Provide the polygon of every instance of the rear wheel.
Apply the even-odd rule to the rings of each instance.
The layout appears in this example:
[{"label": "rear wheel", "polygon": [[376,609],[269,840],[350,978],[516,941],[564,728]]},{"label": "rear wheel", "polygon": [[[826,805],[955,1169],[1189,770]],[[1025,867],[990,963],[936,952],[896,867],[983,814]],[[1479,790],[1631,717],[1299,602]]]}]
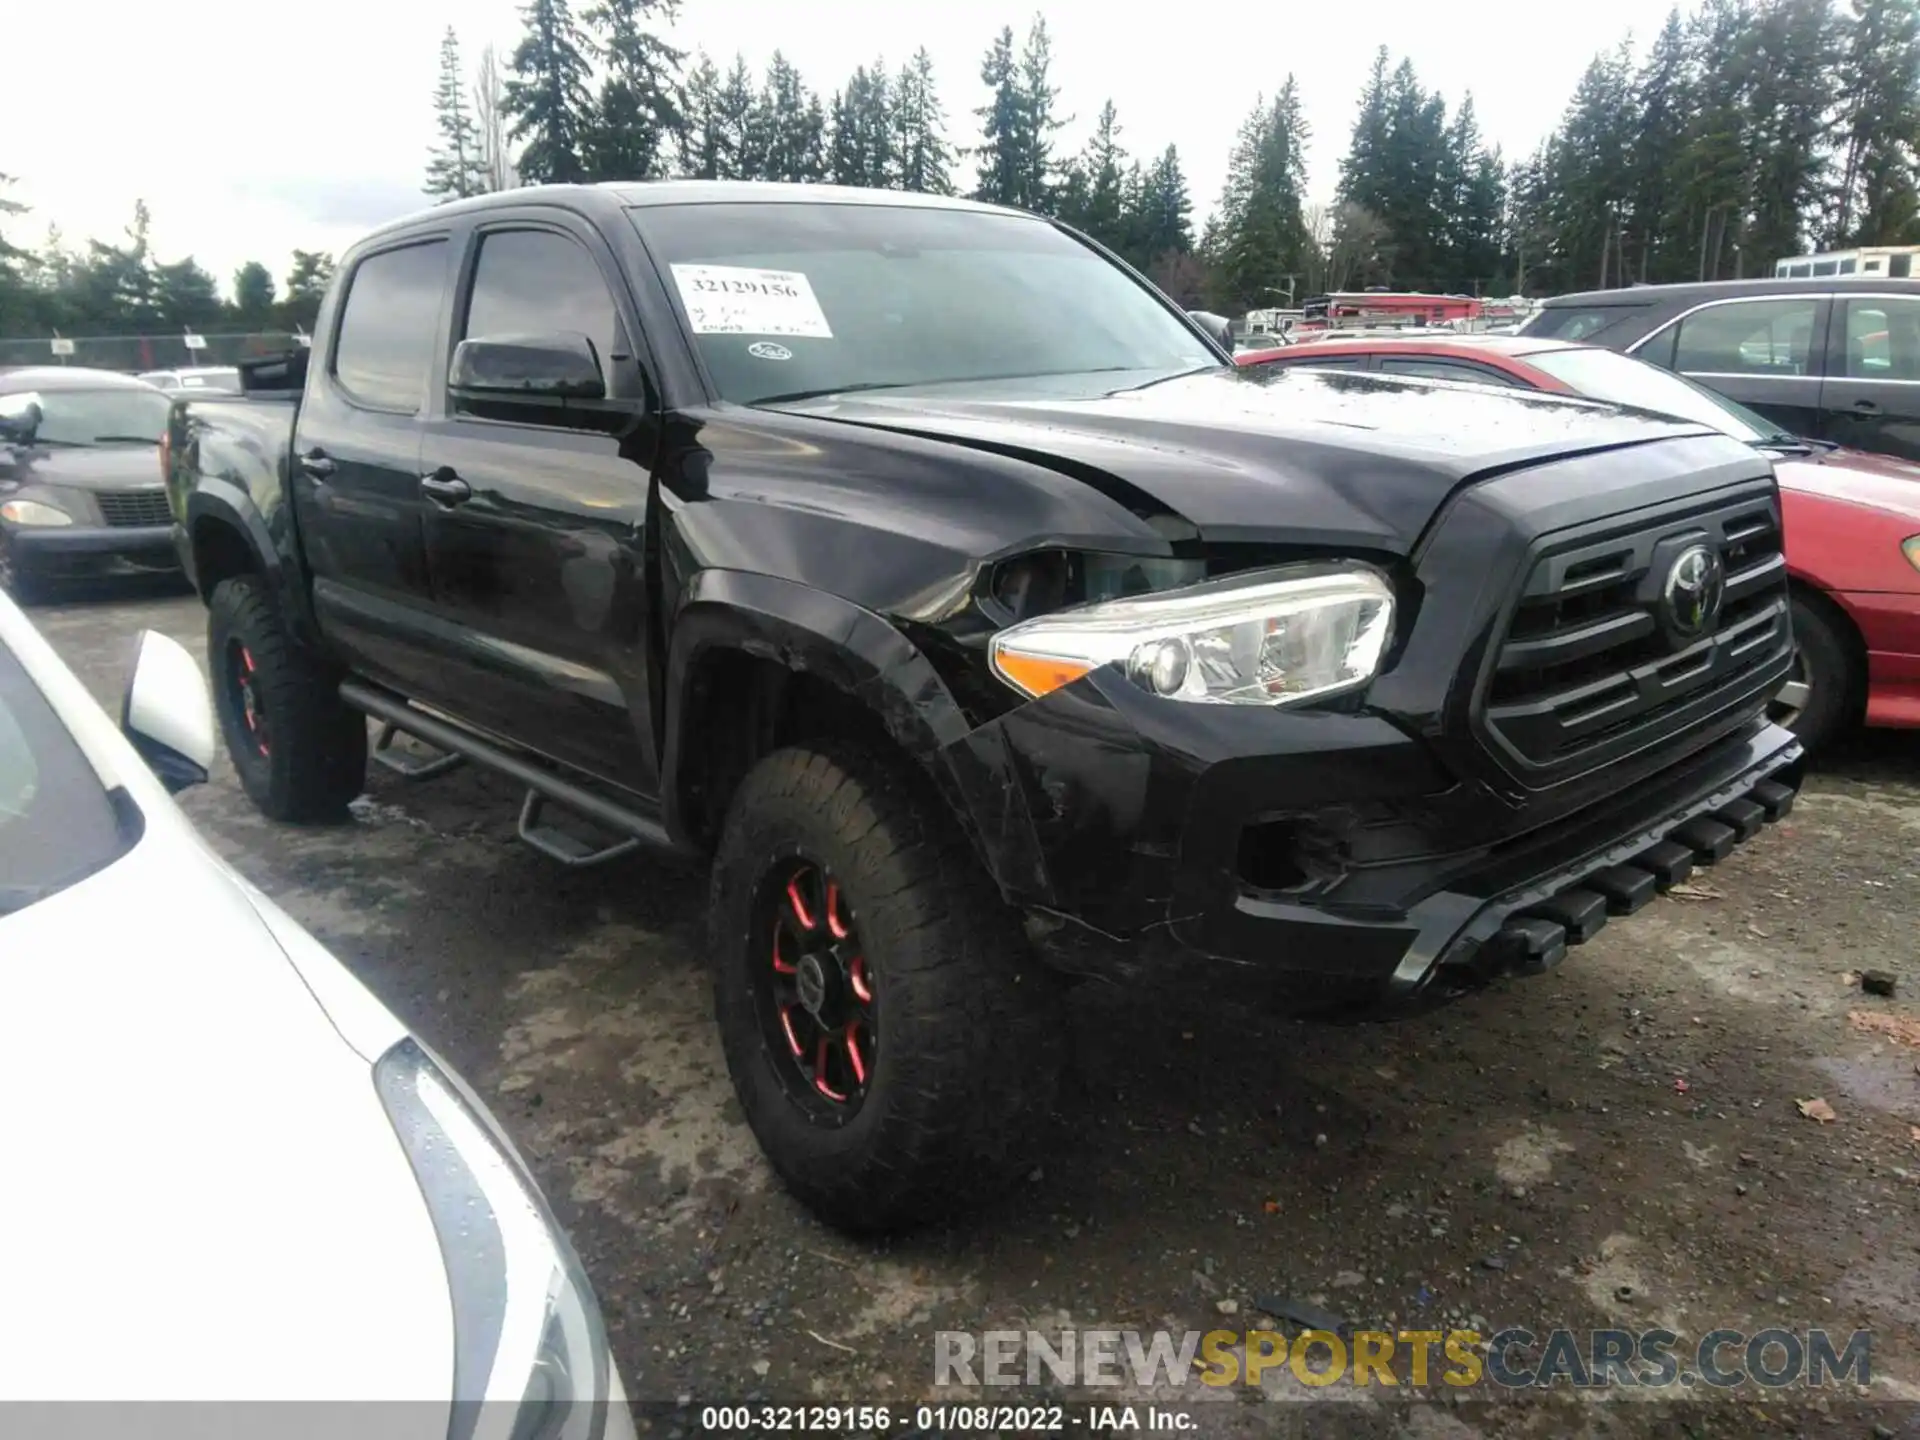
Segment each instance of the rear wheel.
[{"label": "rear wheel", "polygon": [[1824,607],[1796,594],[1791,603],[1796,651],[1789,676],[1775,696],[1770,709],[1771,719],[1793,731],[1810,753],[1823,747],[1855,717],[1864,680],[1849,639]]},{"label": "rear wheel", "polygon": [[336,819],[364,787],[367,739],[365,719],[338,699],[336,675],[291,637],[258,579],[242,576],[217,585],[209,602],[209,657],[216,707],[228,751],[248,796],[263,813],[276,820],[302,822]]},{"label": "rear wheel", "polygon": [[735,1088],[755,1136],[788,1187],[827,1222],[856,1232],[897,1228],[976,1202],[1019,1172],[1057,1092],[1065,1051],[1059,984],[1035,959],[1014,913],[1005,905],[938,799],[902,759],[877,748],[826,742],[777,752],[758,762],[734,796],[713,870],[710,944],[718,1022]]}]

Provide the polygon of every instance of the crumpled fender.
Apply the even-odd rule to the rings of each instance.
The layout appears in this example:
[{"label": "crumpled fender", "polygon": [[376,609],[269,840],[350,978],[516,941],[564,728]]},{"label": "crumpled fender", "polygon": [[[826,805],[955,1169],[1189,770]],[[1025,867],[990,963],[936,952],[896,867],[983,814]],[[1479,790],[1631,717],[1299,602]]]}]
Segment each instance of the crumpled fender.
[{"label": "crumpled fender", "polygon": [[671,640],[664,682],[665,718],[663,820],[676,839],[691,837],[676,783],[691,718],[700,699],[692,680],[704,656],[715,648],[743,652],[823,680],[877,717],[891,738],[932,777],[1003,893],[1029,893],[1043,870],[1031,820],[1004,746],[990,728],[977,732],[937,671],[920,650],[886,618],[822,590],[760,573],[707,568],[690,577],[668,630]]}]

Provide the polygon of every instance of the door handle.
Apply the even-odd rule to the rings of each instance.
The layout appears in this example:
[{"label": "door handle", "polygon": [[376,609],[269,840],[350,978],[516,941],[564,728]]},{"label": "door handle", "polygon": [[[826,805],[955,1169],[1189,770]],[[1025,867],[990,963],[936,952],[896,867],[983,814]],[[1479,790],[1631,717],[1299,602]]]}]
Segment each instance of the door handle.
[{"label": "door handle", "polygon": [[315,448],[300,456],[298,462],[300,469],[310,477],[319,480],[324,480],[334,475],[336,467],[335,462],[320,449]]},{"label": "door handle", "polygon": [[1879,415],[1881,408],[1875,401],[1863,398],[1853,402],[1851,408],[1857,414],[1865,416]]},{"label": "door handle", "polygon": [[442,469],[423,476],[420,481],[420,488],[437,503],[451,505],[462,503],[471,497],[472,492],[468,483],[449,470]]}]

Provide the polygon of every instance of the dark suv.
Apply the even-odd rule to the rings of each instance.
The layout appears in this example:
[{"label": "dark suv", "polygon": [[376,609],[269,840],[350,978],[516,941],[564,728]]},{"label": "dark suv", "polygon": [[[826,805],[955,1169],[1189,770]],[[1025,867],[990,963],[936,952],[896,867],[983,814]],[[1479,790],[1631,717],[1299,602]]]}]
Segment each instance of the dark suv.
[{"label": "dark suv", "polygon": [[1234,997],[1276,988],[1298,1007],[1425,1002],[1507,971],[1534,972],[1787,810],[1800,747],[1763,713],[1792,658],[1778,490],[1766,457],[1701,425],[1583,402],[1368,376],[1235,368],[1208,328],[1083,237],[1041,218],[962,201],[823,187],[680,183],[524,189],[440,207],[375,233],[344,257],[306,355],[246,371],[247,396],[176,401],[168,444],[183,556],[209,607],[209,659],[228,748],[248,795],[279,820],[337,816],[364,784],[369,717],[443,751],[409,774],[477,762],[526,786],[521,838],[563,864],[603,863],[649,845],[713,856],[708,939],[719,1031],[747,1120],[787,1183],[836,1223],[891,1226],[993,1189],[1018,1165],[1065,1057],[1060,974],[1129,983],[1192,965]]},{"label": "dark suv", "polygon": [[1863,450],[1920,460],[1920,279],[1851,276],[1647,286],[1565,295],[1548,300],[1523,331],[1526,335],[1595,344],[1630,354],[1687,375],[1798,433]]}]

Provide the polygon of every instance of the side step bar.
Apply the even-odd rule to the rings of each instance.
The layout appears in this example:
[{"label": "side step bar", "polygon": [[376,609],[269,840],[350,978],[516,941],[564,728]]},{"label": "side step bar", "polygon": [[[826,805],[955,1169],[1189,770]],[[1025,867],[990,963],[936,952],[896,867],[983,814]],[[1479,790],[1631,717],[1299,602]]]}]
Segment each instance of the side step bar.
[{"label": "side step bar", "polygon": [[[520,837],[544,853],[570,866],[595,864],[623,856],[642,846],[670,851],[678,849],[663,826],[655,819],[596,794],[538,764],[370,686],[349,679],[338,690],[342,701],[385,725],[376,755],[388,748],[391,731],[407,733],[445,753],[412,773],[442,773],[447,759],[462,758],[505,775],[528,787],[529,794],[521,813]],[[550,802],[626,839],[598,849],[539,821],[543,802]]]}]

